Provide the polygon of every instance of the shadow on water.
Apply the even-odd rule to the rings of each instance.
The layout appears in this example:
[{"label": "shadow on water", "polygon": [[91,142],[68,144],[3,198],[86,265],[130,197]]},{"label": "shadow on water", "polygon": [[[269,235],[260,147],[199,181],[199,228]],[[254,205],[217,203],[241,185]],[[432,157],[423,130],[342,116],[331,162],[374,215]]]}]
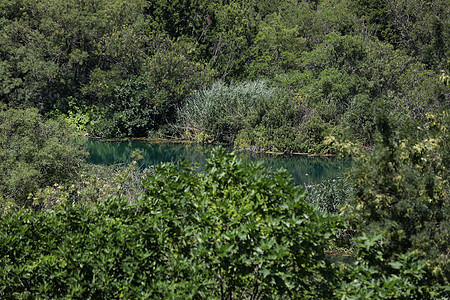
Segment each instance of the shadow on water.
[{"label": "shadow on water", "polygon": [[[89,140],[85,142],[90,154],[88,162],[95,164],[127,164],[131,161],[130,156],[133,151],[137,149],[141,151],[144,158],[141,163],[146,167],[163,162],[177,162],[183,157],[188,160],[203,166],[210,152],[213,147],[187,143],[149,143],[138,141],[111,141]],[[306,185],[317,184],[324,180],[343,176],[345,172],[351,165],[351,161],[330,157],[313,157],[294,155],[280,155],[262,154],[243,152],[237,152],[238,157],[245,162],[252,161],[261,161],[264,166],[276,170],[282,168],[286,169],[290,173],[297,184]]]}]

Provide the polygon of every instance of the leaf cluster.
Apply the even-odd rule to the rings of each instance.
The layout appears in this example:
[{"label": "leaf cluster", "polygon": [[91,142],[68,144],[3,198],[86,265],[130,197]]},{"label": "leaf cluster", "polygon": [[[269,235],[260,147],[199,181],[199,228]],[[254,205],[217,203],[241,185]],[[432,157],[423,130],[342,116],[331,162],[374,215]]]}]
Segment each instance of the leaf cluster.
[{"label": "leaf cluster", "polygon": [[349,214],[359,232],[377,233],[383,236],[382,258],[388,262],[397,255],[411,253],[422,259],[426,259],[432,275],[439,282],[448,284],[449,270],[448,260],[449,220],[449,158],[448,111],[439,116],[429,114],[427,123],[413,131],[404,128],[400,131],[387,116],[380,117],[379,122],[380,133],[377,137],[377,144],[372,152],[365,153],[355,161],[355,165],[350,176],[354,190],[354,197],[348,208]]},{"label": "leaf cluster", "polygon": [[260,166],[243,164],[233,155],[218,148],[211,156],[203,174],[199,174],[187,162],[163,164],[144,183],[144,191],[138,203],[132,204],[126,199],[110,198],[93,206],[67,204],[56,209],[38,212],[23,210],[11,212],[1,219],[0,240],[0,296],[8,298],[14,297],[127,298],[245,298],[324,297],[331,295],[334,278],[324,253],[340,226],[336,218],[326,216],[314,210],[304,202],[304,193],[298,186],[294,186],[285,172],[267,172]]},{"label": "leaf cluster", "polygon": [[45,122],[36,109],[21,110],[17,109],[2,109],[0,113],[0,201],[2,206],[16,205],[28,207],[33,203],[29,196],[40,188],[70,181],[76,177],[76,172],[83,163],[87,155],[81,144],[76,140],[77,135],[67,123],[62,119]]}]

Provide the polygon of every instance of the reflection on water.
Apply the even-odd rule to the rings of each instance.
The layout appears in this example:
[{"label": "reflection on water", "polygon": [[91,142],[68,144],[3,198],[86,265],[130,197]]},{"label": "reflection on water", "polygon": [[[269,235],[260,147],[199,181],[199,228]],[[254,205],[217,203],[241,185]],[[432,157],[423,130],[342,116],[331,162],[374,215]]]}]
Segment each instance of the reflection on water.
[{"label": "reflection on water", "polygon": [[[116,141],[112,142],[108,141],[90,140],[85,142],[90,154],[88,162],[96,164],[109,164],[129,163],[131,153],[136,149],[141,150],[144,157],[143,163],[144,167],[157,164],[163,162],[177,161],[183,157],[190,161],[203,165],[212,147],[193,144],[175,143],[148,143],[136,141]],[[323,157],[292,156],[248,153],[237,152],[238,157],[245,161],[261,161],[265,166],[276,170],[282,168],[286,169],[292,175],[295,182],[302,185],[317,184],[323,180],[343,176],[345,171],[350,167],[350,160],[343,160],[335,158]]]}]

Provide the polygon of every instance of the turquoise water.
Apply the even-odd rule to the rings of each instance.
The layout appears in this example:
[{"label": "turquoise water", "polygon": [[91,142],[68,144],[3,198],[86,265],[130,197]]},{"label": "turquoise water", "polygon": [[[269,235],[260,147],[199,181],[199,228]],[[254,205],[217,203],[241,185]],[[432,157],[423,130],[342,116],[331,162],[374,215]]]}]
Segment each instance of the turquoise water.
[{"label": "turquoise water", "polygon": [[[126,164],[131,162],[130,155],[136,149],[141,150],[144,157],[142,162],[143,168],[163,162],[176,162],[183,157],[188,160],[198,164],[203,165],[213,147],[184,143],[150,143],[135,141],[111,141],[89,140],[85,142],[90,154],[89,162],[95,164]],[[260,154],[241,152],[236,152],[239,158],[245,161],[261,161],[263,165],[269,168],[276,169],[284,168],[290,173],[297,184],[305,185],[315,184],[319,183],[325,179],[330,179],[343,176],[345,172],[350,167],[351,161],[327,157],[311,157],[295,155],[282,155]]]}]

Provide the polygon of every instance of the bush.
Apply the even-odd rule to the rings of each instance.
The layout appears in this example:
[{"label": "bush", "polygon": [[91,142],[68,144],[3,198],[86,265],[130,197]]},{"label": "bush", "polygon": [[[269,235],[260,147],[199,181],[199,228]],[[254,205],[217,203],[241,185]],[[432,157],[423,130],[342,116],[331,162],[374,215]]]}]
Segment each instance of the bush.
[{"label": "bush", "polygon": [[445,287],[431,280],[429,276],[430,272],[430,267],[425,260],[420,260],[417,256],[412,253],[400,254],[395,254],[392,260],[386,263],[383,258],[383,239],[381,235],[373,236],[362,235],[356,241],[358,252],[358,258],[355,263],[346,270],[342,277],[342,281],[339,286],[335,291],[334,296],[338,299],[350,300],[351,299],[446,299],[446,294]]},{"label": "bush", "polygon": [[437,282],[448,284],[449,273],[448,246],[450,228],[449,219],[450,212],[449,191],[449,158],[450,140],[449,129],[450,121],[448,111],[437,115],[428,114],[428,122],[417,127],[397,129],[388,116],[382,115],[378,120],[378,128],[381,134],[377,135],[375,149],[356,159],[350,176],[354,190],[354,197],[348,208],[349,215],[359,232],[382,234],[384,241],[382,253],[385,264],[394,259],[399,254],[413,253],[421,259],[425,259],[431,267],[432,277]]},{"label": "bush", "polygon": [[165,165],[163,169],[157,170],[157,175],[147,182],[147,199],[153,202],[154,210],[161,212],[158,222],[160,228],[172,227],[165,238],[173,243],[170,250],[174,258],[183,258],[183,263],[174,259],[175,266],[180,274],[185,274],[185,280],[199,276],[191,270],[192,266],[198,266],[202,271],[203,281],[209,283],[204,292],[216,297],[229,298],[288,296],[330,292],[332,278],[328,278],[329,282],[322,281],[330,275],[324,253],[337,229],[336,219],[324,217],[321,213],[315,211],[303,201],[304,195],[299,186],[294,186],[285,172],[266,173],[261,166],[251,165],[246,167],[231,154],[227,154],[217,149],[212,155],[205,168],[206,174],[196,178],[191,177],[193,170],[182,166],[179,172],[174,165]]},{"label": "bush", "polygon": [[11,212],[0,220],[0,297],[5,298],[43,297],[48,298],[177,298],[281,298],[285,297],[322,298],[330,296],[334,278],[324,254],[338,228],[338,220],[315,211],[304,202],[304,194],[300,187],[294,185],[286,172],[267,172],[257,165],[244,165],[234,156],[219,149],[213,152],[203,174],[199,174],[187,162],[162,164],[156,168],[156,173],[148,177],[144,184],[145,191],[138,203],[132,204],[126,199],[110,198],[91,207],[68,204],[54,211],[33,212],[24,210]]},{"label": "bush", "polygon": [[76,134],[62,119],[44,122],[36,109],[21,110],[17,109],[0,110],[0,162],[0,197],[2,209],[6,206],[14,204],[27,207],[32,204],[29,195],[44,187],[68,181],[76,176],[76,172],[84,160],[87,154],[80,143],[76,142]]},{"label": "bush", "polygon": [[289,153],[293,152],[299,149],[297,133],[295,128],[285,125],[277,128],[260,125],[253,128],[247,127],[239,132],[234,143],[235,148],[253,151],[275,151]]},{"label": "bush", "polygon": [[109,166],[85,164],[78,171],[79,177],[69,182],[61,184],[56,184],[38,189],[30,198],[32,201],[33,206],[45,209],[54,209],[67,203],[77,203],[91,205],[112,197],[126,197],[129,202],[135,203],[143,189],[141,182],[144,177],[153,170],[152,168],[141,170],[135,165],[136,161],[129,165],[119,165]]},{"label": "bush", "polygon": [[361,94],[352,98],[350,102],[347,110],[343,116],[343,124],[353,135],[355,141],[359,141],[364,145],[373,145],[373,136],[375,129],[375,124],[374,120],[376,115],[375,112],[378,110],[374,107],[379,103],[371,100],[367,95],[361,95]]}]

